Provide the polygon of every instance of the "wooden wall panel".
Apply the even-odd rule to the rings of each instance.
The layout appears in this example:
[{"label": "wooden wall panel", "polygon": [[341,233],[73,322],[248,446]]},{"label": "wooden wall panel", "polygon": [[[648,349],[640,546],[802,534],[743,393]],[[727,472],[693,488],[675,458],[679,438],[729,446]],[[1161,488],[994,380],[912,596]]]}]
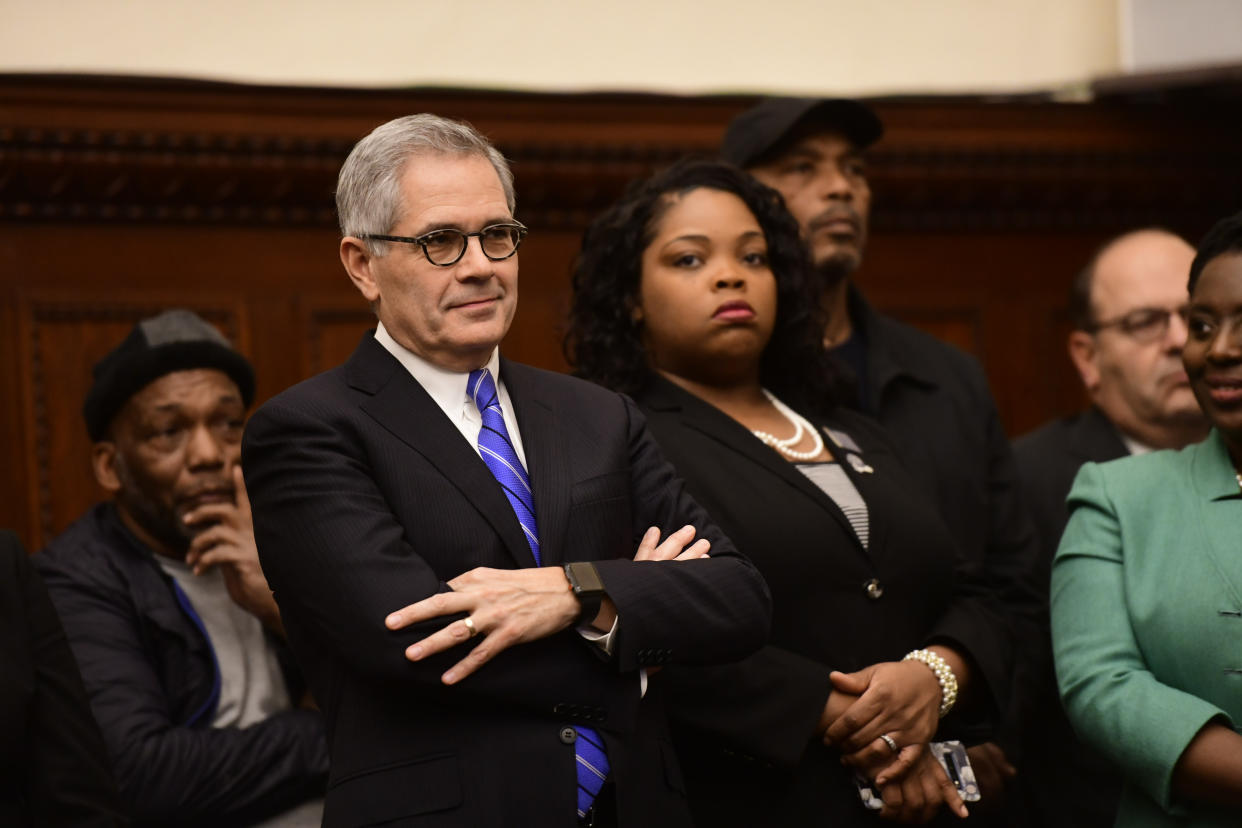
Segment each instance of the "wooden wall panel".
[{"label": "wooden wall panel", "polygon": [[923,305],[915,307],[890,304],[885,307],[886,312],[899,320],[922,330],[969,353],[979,353],[981,344],[981,313],[979,307],[966,305],[948,306]]},{"label": "wooden wall panel", "polygon": [[303,297],[299,298],[304,336],[301,357],[302,375],[309,377],[340,364],[345,361],[357,346],[365,332],[374,327],[376,318],[358,293]]},{"label": "wooden wall panel", "polygon": [[[15,527],[35,549],[96,498],[79,411],[90,364],[141,315],[171,305],[199,308],[232,333],[255,364],[260,400],[346,357],[373,321],[339,265],[332,202],[336,171],[352,144],[373,126],[401,114],[428,110],[470,121],[492,137],[511,160],[517,177],[518,216],[533,229],[521,252],[520,310],[502,348],[513,358],[556,370],[566,368],[560,346],[572,262],[583,228],[633,180],[685,154],[714,152],[727,121],[753,99],[626,95],[561,95],[442,90],[391,91],[253,87],[226,84],[115,78],[0,75],[0,439],[6,473],[0,480],[0,525]],[[1013,435],[1080,406],[1083,397],[1064,351],[1066,290],[1074,273],[1104,238],[1139,225],[1160,224],[1197,239],[1213,220],[1242,205],[1242,108],[1212,100],[1120,96],[1094,104],[930,98],[875,100],[888,132],[872,153],[873,231],[859,283],[873,303],[977,355],[987,370],[1004,424]]]}]

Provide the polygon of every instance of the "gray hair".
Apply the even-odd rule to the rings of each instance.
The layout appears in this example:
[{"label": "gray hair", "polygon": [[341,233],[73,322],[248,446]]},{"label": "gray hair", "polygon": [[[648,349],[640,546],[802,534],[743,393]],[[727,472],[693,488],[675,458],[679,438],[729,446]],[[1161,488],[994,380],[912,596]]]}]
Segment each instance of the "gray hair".
[{"label": "gray hair", "polygon": [[[413,156],[423,153],[484,156],[492,165],[501,181],[509,211],[516,209],[512,173],[505,158],[487,139],[468,123],[455,121],[432,114],[424,113],[397,118],[379,126],[355,145],[340,170],[336,193],[336,204],[342,235],[359,237],[369,234],[387,234],[398,220],[403,207],[400,182],[405,163]],[[367,240],[367,246],[373,255],[384,256],[388,244]]]}]

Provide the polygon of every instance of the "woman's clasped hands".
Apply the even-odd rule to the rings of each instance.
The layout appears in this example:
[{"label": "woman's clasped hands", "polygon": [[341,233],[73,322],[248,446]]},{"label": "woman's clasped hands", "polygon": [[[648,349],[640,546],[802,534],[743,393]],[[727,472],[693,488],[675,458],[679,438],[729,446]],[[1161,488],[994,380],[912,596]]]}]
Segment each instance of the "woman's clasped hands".
[{"label": "woman's clasped hands", "polygon": [[943,806],[964,819],[969,813],[957,790],[928,747],[938,727],[942,690],[935,676],[924,664],[914,661],[879,663],[849,674],[834,671],[829,677],[834,688],[825,711],[823,741],[841,752],[842,762],[873,782],[884,804],[879,816],[898,822],[916,824],[930,821]]}]

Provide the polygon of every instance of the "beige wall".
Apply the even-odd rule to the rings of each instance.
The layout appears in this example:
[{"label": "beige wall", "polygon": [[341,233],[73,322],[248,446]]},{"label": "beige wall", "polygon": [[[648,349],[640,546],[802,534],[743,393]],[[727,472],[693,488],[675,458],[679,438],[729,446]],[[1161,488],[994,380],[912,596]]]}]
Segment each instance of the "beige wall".
[{"label": "beige wall", "polygon": [[1118,0],[634,0],[603,2],[589,0],[301,0],[0,0],[0,72],[79,72],[177,76],[264,83],[363,86],[441,85],[546,90],[634,90],[697,93],[766,91],[868,94],[919,92],[1020,91],[1074,86],[1089,78],[1119,71]]}]

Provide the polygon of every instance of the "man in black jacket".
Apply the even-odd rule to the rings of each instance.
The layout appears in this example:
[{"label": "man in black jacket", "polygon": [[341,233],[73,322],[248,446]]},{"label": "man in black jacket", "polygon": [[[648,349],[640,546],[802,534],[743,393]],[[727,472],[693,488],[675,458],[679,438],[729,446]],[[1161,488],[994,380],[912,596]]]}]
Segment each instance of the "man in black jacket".
[{"label": "man in black jacket", "polygon": [[[1187,278],[1195,250],[1181,238],[1164,230],[1147,229],[1130,232],[1105,244],[1074,280],[1069,300],[1073,327],[1067,347],[1093,405],[1086,412],[1053,421],[1014,442],[1014,451],[1027,501],[1031,506],[1041,544],[1041,583],[1048,583],[1052,560],[1068,519],[1067,496],[1079,469],[1085,462],[1103,462],[1154,449],[1179,448],[1204,438],[1209,427],[1191,391],[1180,357],[1188,333],[1180,312],[1188,302]],[[1039,684],[1033,713],[1041,724],[1026,741],[1032,770],[1024,781],[1034,825],[1106,828],[1114,823],[1121,786],[1120,776],[1094,751],[1078,742],[1061,708],[1050,658],[1034,675]]]},{"label": "man in black jacket", "polygon": [[664,717],[665,688],[649,668],[734,661],[762,646],[770,625],[770,598],[761,577],[686,493],[631,400],[592,384],[506,360],[498,348],[518,307],[518,248],[526,229],[516,221],[512,174],[501,153],[469,125],[425,113],[393,119],[359,141],[342,167],[336,190],[344,269],[379,319],[345,364],[294,386],[265,403],[247,425],[243,454],[263,566],[280,602],[288,633],[328,722],[333,767],[323,823],[330,828],[383,825],[432,828],[492,826],[681,828],[692,823]]},{"label": "man in black jacket", "polygon": [[239,465],[242,424],[255,387],[251,366],[212,326],[188,311],[169,311],[142,322],[96,366],[84,413],[93,446],[92,465],[97,481],[111,495],[57,537],[35,560],[61,618],[103,734],[124,803],[138,825],[319,825],[328,763],[322,720],[316,711],[296,709],[303,691],[287,657],[279,613],[258,563],[249,508]]},{"label": "man in black jacket", "polygon": [[[854,100],[769,98],[733,119],[724,138],[721,155],[779,191],[799,225],[823,286],[822,305],[827,319],[825,338],[844,376],[853,380],[856,394],[842,402],[878,419],[886,428],[908,469],[934,496],[944,519],[967,557],[985,570],[997,598],[1006,604],[1017,627],[1031,631],[1047,611],[1033,578],[1036,552],[1035,536],[1021,499],[1012,456],[985,378],[977,361],[957,349],[872,309],[849,279],[861,263],[867,235],[871,194],[862,153],[882,135],[883,125],[869,108]],[[1001,750],[989,742],[971,752],[982,782],[993,786],[1013,771]],[[1020,700],[1005,714],[1012,720],[1020,719]],[[1005,747],[1012,752],[1015,746],[1011,737]]]},{"label": "man in black jacket", "polygon": [[1209,426],[1192,394],[1180,358],[1188,334],[1180,313],[1188,302],[1187,278],[1195,250],[1182,238],[1160,229],[1144,229],[1122,235],[1103,246],[1076,278],[1071,290],[1070,306],[1073,328],[1066,345],[1093,406],[1080,414],[1051,422],[1014,442],[1015,455],[1047,560],[1051,559],[1068,518],[1065,500],[1079,467],[1086,461],[1101,462],[1154,449],[1179,448],[1202,439]]}]

